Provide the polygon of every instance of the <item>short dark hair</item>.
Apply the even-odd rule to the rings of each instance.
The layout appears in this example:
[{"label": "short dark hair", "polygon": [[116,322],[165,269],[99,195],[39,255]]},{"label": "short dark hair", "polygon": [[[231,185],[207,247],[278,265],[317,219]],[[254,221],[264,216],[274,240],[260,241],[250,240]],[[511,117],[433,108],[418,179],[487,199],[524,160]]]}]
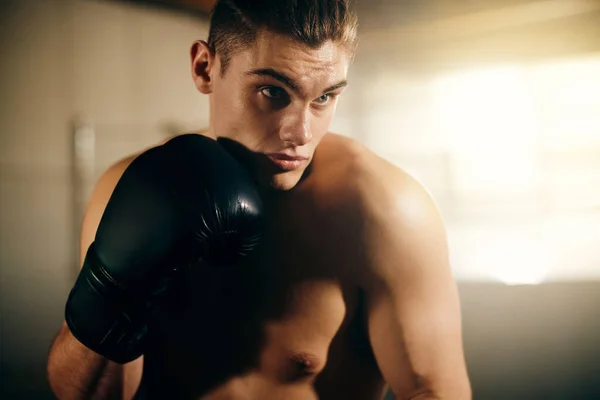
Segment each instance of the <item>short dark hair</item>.
[{"label": "short dark hair", "polygon": [[284,35],[307,45],[312,48],[316,48],[328,41],[332,41],[345,47],[353,55],[357,42],[357,17],[350,7],[349,0],[219,0],[212,10],[211,17],[208,44],[215,53],[219,55],[221,62],[221,74],[224,74],[234,52],[247,47],[255,41],[257,34],[261,29]]}]

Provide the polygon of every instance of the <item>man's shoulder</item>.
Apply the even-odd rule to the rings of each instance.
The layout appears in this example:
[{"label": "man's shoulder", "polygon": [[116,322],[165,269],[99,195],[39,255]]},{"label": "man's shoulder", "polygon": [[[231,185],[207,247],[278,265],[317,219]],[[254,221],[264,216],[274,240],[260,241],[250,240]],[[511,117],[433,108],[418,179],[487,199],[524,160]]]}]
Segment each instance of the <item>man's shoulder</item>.
[{"label": "man's shoulder", "polygon": [[324,141],[325,148],[322,155],[326,162],[332,161],[331,174],[333,175],[330,180],[337,190],[342,190],[351,195],[351,198],[363,207],[370,207],[381,204],[382,201],[394,201],[399,196],[413,195],[425,191],[424,187],[411,175],[401,168],[390,161],[382,157],[357,140],[352,138],[336,134],[330,134],[326,142]]},{"label": "man's shoulder", "polygon": [[336,200],[326,202],[332,204],[334,209],[351,219],[361,226],[366,227],[365,223],[377,231],[390,231],[410,233],[414,226],[440,226],[441,213],[431,194],[421,182],[405,170],[380,156],[361,143],[353,139],[336,135],[331,137],[328,144],[333,154],[337,147],[340,161],[333,161],[341,165],[337,171],[324,179],[325,184],[332,186],[327,191],[327,196]]},{"label": "man's shoulder", "polygon": [[[438,237],[433,233],[440,232],[439,237],[443,236],[443,223],[439,210],[432,197],[423,184],[405,170],[375,153],[366,146],[352,139],[333,136],[327,144],[332,152],[337,149],[339,158],[344,161],[336,160],[332,163],[341,165],[336,173],[321,179],[329,187],[325,192],[327,197],[317,204],[328,204],[327,211],[332,213],[330,229],[347,239],[346,244],[358,240],[356,247],[370,252],[388,246],[400,245],[405,238],[412,238],[413,243],[423,240],[419,245],[427,246],[429,238]],[[383,273],[375,265],[362,270],[363,263],[360,270],[360,276],[366,279],[372,276],[361,274],[374,269],[375,274]]]}]

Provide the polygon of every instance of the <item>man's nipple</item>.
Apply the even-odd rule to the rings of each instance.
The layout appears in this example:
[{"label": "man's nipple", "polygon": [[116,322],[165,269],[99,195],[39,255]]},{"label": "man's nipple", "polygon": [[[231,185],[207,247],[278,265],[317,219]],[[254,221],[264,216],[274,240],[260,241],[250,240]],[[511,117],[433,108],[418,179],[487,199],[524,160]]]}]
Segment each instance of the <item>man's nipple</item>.
[{"label": "man's nipple", "polygon": [[320,368],[320,361],[318,357],[312,354],[308,353],[296,353],[291,356],[291,361],[293,368],[293,375],[292,379],[299,379],[304,377],[313,376],[319,372]]}]

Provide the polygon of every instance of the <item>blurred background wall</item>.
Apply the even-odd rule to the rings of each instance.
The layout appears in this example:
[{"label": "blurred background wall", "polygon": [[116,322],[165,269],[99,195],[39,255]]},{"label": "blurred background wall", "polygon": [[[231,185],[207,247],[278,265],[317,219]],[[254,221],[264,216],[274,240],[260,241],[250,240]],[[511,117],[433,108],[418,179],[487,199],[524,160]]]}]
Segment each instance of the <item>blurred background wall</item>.
[{"label": "blurred background wall", "polygon": [[[600,399],[600,2],[593,0],[398,0],[356,0],[361,24],[361,44],[349,77],[351,84],[341,101],[332,129],[356,139],[420,179],[434,195],[447,221],[452,261],[462,300],[465,348],[475,399]],[[207,101],[193,89],[188,64],[190,42],[207,36],[209,1],[3,0],[0,9],[0,398],[52,399],[45,381],[44,368],[48,347],[61,322],[64,302],[77,272],[77,238],[82,209],[97,175],[113,161],[175,132],[201,128],[207,123]]]},{"label": "blurred background wall", "polygon": [[125,155],[156,142],[174,129],[202,126],[207,122],[207,102],[193,87],[190,76],[188,52],[192,41],[207,36],[207,21],[183,13],[116,2],[55,0],[1,1],[0,103],[0,193],[1,341],[1,399],[35,399],[52,398],[45,382],[45,359],[49,346],[61,323],[65,299],[76,272],[76,245],[82,206],[96,177],[108,164]]}]

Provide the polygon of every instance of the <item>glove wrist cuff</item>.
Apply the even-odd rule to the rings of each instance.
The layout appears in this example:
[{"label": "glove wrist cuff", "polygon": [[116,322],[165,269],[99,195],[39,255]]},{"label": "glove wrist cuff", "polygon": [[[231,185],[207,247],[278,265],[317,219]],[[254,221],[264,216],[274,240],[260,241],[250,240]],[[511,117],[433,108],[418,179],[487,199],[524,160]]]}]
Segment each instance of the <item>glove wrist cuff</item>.
[{"label": "glove wrist cuff", "polygon": [[102,266],[97,259],[92,245],[76,282],[69,295],[65,309],[65,320],[74,337],[87,347],[110,360],[120,363],[132,361],[142,354],[147,331],[146,317],[148,306],[145,302],[134,302],[131,297],[125,295],[125,288],[119,284]]}]

